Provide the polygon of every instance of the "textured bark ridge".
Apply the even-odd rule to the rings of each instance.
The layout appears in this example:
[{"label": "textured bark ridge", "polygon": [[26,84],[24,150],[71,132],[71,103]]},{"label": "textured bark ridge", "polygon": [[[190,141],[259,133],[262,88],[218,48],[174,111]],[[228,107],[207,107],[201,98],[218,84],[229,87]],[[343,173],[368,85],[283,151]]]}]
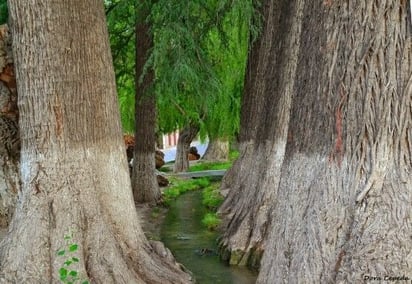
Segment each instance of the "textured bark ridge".
[{"label": "textured bark ridge", "polygon": [[19,186],[18,167],[20,155],[20,140],[18,126],[18,120],[17,97],[16,86],[11,48],[11,42],[7,26],[0,26],[0,141],[0,227],[8,225],[14,212]]},{"label": "textured bark ridge", "polygon": [[13,49],[18,82],[21,148],[21,195],[7,235],[0,244],[0,283],[60,283],[59,272],[67,258],[57,255],[57,251],[66,247],[65,235],[72,234],[70,242],[78,245],[78,249],[71,255],[79,259],[68,268],[78,272],[81,279],[88,278],[91,283],[190,283],[190,278],[170,256],[169,252],[157,244],[150,244],[143,234],[134,204],[121,129],[114,74],[110,55],[103,3],[98,0],[82,1],[48,0],[39,5],[35,2],[8,1],[12,27]]},{"label": "textured bark ridge", "polygon": [[219,211],[223,218],[223,228],[224,234],[220,242],[222,257],[232,264],[246,265],[258,269],[260,265],[260,260],[266,244],[274,202],[276,197],[275,190],[279,181],[280,169],[283,159],[287,136],[291,99],[295,78],[303,9],[303,1],[264,1],[261,8],[265,21],[262,37],[255,43],[249,56],[245,92],[242,104],[240,142],[240,156],[225,176],[221,188],[222,194],[227,195],[224,202]]},{"label": "textured bark ridge", "polygon": [[412,58],[411,27],[407,11],[408,1],[391,0],[387,1],[342,2],[338,1],[307,1],[305,13],[298,70],[289,131],[289,137],[273,216],[274,220],[258,283],[270,283],[274,279],[279,283],[359,283],[368,277],[384,280],[385,277],[412,277],[411,239],[412,207]]},{"label": "textured bark ridge", "polygon": [[188,157],[190,146],[191,143],[198,133],[199,131],[199,127],[195,125],[189,125],[180,131],[177,145],[175,162],[173,171],[176,173],[179,172],[183,172],[188,170],[189,166],[189,162]]}]

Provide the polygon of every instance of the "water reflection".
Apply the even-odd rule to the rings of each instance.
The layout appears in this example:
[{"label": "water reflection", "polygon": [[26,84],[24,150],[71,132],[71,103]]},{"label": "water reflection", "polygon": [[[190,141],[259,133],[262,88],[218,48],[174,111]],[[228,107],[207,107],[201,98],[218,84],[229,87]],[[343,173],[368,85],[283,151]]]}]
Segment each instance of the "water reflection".
[{"label": "water reflection", "polygon": [[179,197],[172,205],[162,226],[161,235],[162,240],[165,244],[172,252],[178,261],[192,271],[197,282],[201,284],[216,283],[252,284],[256,282],[256,275],[245,268],[239,267],[231,267],[220,261],[218,256],[215,254],[217,233],[208,231],[200,222],[206,210],[201,203],[201,191],[194,192],[189,192]]}]

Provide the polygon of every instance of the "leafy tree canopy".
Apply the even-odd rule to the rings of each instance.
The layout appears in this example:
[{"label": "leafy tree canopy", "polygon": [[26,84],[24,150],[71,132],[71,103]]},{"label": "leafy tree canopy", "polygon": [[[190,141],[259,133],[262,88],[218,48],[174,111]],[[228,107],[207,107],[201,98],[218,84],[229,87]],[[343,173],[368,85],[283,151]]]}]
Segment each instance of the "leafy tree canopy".
[{"label": "leafy tree canopy", "polygon": [[134,90],[135,84],[134,59],[135,55],[134,28],[137,20],[144,20],[150,23],[154,39],[154,46],[146,68],[152,68],[155,72],[155,91],[157,98],[159,131],[164,133],[173,131],[193,122],[200,124],[202,132],[217,136],[230,135],[237,131],[239,122],[240,96],[242,92],[249,29],[252,36],[257,29],[253,15],[255,3],[250,0],[235,1],[221,0],[193,0],[189,1],[171,0],[145,1],[143,5],[149,6],[150,14],[148,18],[139,18],[139,8],[134,1],[105,0],[106,7],[120,101],[124,131],[132,132],[134,128]]}]

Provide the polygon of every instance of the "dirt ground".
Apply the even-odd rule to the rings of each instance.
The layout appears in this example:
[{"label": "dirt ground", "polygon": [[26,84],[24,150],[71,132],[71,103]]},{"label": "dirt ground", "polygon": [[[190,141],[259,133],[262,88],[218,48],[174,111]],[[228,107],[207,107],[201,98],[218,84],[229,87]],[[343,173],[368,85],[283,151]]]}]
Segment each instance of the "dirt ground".
[{"label": "dirt ground", "polygon": [[161,207],[150,207],[146,204],[137,204],[136,207],[138,214],[140,218],[141,224],[147,238],[151,240],[160,240],[161,226],[166,216],[167,212],[167,208]]}]

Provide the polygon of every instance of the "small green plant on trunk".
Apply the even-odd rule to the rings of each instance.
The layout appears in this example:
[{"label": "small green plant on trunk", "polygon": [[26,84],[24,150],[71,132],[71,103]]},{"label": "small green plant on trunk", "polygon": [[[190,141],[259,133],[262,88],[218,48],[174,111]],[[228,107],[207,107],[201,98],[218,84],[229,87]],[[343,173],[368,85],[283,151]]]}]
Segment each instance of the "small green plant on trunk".
[{"label": "small green plant on trunk", "polygon": [[75,255],[78,250],[78,244],[71,242],[72,238],[72,235],[64,235],[64,239],[66,243],[66,247],[58,250],[56,254],[60,257],[65,258],[65,260],[63,264],[60,268],[58,272],[60,281],[65,284],[73,284],[78,283],[85,284],[89,284],[89,280],[81,280],[78,271],[73,268],[72,269],[73,265],[80,262],[80,259],[77,257]]}]

